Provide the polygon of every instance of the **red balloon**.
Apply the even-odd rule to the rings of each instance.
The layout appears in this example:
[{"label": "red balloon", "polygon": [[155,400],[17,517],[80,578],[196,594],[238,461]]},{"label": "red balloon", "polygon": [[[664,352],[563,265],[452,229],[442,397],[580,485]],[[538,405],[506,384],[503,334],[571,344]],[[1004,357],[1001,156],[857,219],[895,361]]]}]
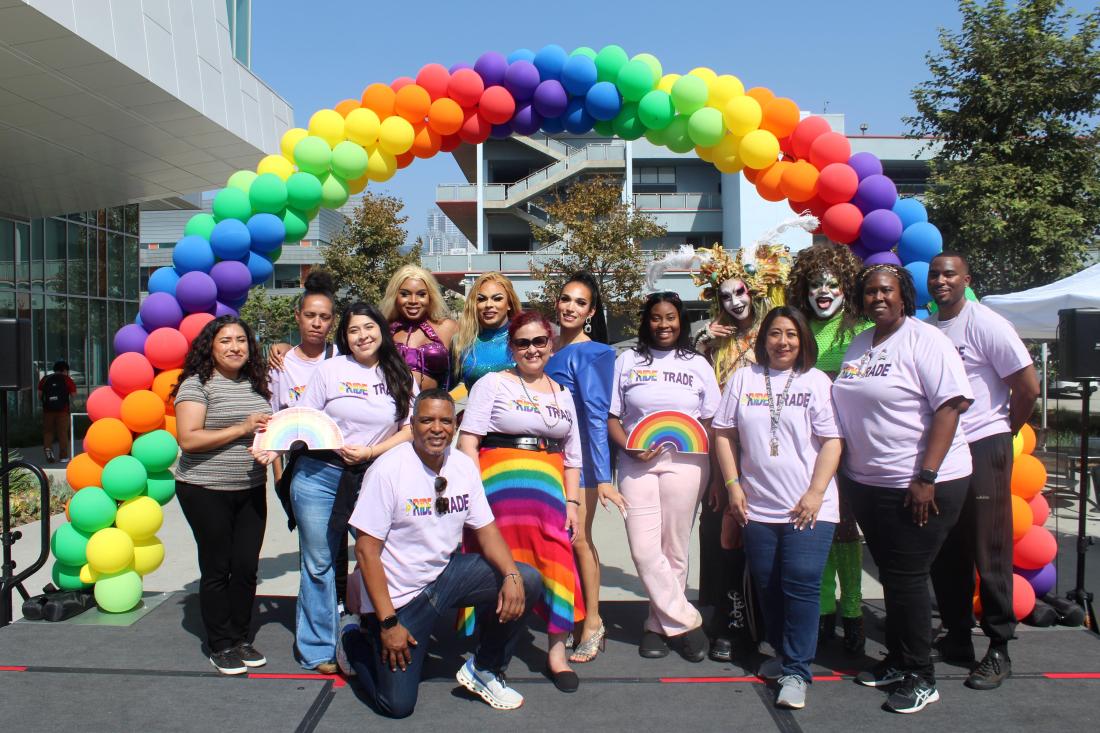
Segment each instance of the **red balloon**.
[{"label": "red balloon", "polygon": [[113,390],[118,394],[123,397],[134,391],[142,389],[149,389],[152,385],[154,374],[153,368],[149,361],[144,355],[134,352],[129,352],[117,356],[112,362],[109,368],[109,383]]},{"label": "red balloon", "polygon": [[459,69],[449,78],[447,94],[464,108],[469,108],[477,105],[485,88],[481,76],[471,69]]},{"label": "red balloon", "polygon": [[839,203],[829,207],[821,218],[821,227],[824,234],[832,241],[844,244],[849,244],[857,239],[863,219],[863,215],[855,205],[848,203]]},{"label": "red balloon", "polygon": [[851,146],[846,136],[840,133],[830,131],[817,136],[810,146],[809,157],[811,163],[820,170],[833,163],[847,163],[851,155]]},{"label": "red balloon", "polygon": [[161,370],[173,369],[182,367],[189,347],[187,339],[178,329],[164,327],[155,330],[148,336],[144,349],[146,357],[155,368]]},{"label": "red balloon", "polygon": [[1036,601],[1035,591],[1029,582],[1023,577],[1015,573],[1013,575],[1013,610],[1016,620],[1021,620],[1029,615],[1034,608]]},{"label": "red balloon", "polygon": [[94,422],[103,418],[120,418],[120,412],[122,399],[110,386],[102,386],[94,390],[86,400],[86,407],[90,420]]},{"label": "red balloon", "polygon": [[858,176],[854,169],[845,163],[834,163],[822,168],[818,180],[818,196],[827,203],[834,204],[849,202],[856,193],[859,182]]},{"label": "red balloon", "polygon": [[482,143],[489,138],[492,128],[492,124],[480,113],[475,109],[469,109],[466,113],[465,119],[460,129],[458,134],[463,142],[476,145]]},{"label": "red balloon", "polygon": [[409,151],[396,156],[395,157],[398,169],[402,169],[408,167],[416,157],[411,151]]},{"label": "red balloon", "polygon": [[812,116],[800,121],[791,135],[791,146],[796,156],[800,159],[808,159],[811,145],[817,137],[832,130],[827,121],[820,117]]},{"label": "red balloon", "polygon": [[1050,531],[1043,527],[1032,526],[1022,538],[1015,543],[1013,550],[1013,564],[1017,567],[1030,570],[1040,569],[1053,560],[1057,554],[1057,543]]},{"label": "red balloon", "polygon": [[455,134],[443,136],[440,147],[440,152],[447,153],[452,152],[462,145],[463,141],[459,133],[455,133]]},{"label": "red balloon", "polygon": [[408,85],[415,84],[415,80],[406,76],[402,76],[393,81],[390,86],[393,90],[395,92]]},{"label": "red balloon", "polygon": [[430,63],[421,68],[416,77],[415,83],[429,92],[432,102],[447,95],[450,78],[450,74],[445,67],[437,63]]},{"label": "red balloon", "polygon": [[491,86],[486,89],[481,96],[478,107],[482,116],[491,124],[503,124],[511,119],[515,112],[515,101],[511,94],[502,86]]},{"label": "red balloon", "polygon": [[195,339],[208,322],[214,320],[214,315],[203,312],[190,314],[183,318],[178,328],[189,344]]},{"label": "red balloon", "polygon": [[[816,195],[807,201],[797,202],[792,200],[788,200],[788,205],[794,213],[801,215],[807,211],[820,220],[830,205],[822,201]],[[812,233],[820,233],[820,226]]]},{"label": "red balloon", "polygon": [[1044,496],[1040,493],[1035,495],[1028,503],[1032,511],[1033,519],[1033,524],[1039,526],[1043,526],[1050,513],[1050,505]]},{"label": "red balloon", "polygon": [[791,135],[779,139],[780,150],[786,158],[795,158],[791,141]]}]

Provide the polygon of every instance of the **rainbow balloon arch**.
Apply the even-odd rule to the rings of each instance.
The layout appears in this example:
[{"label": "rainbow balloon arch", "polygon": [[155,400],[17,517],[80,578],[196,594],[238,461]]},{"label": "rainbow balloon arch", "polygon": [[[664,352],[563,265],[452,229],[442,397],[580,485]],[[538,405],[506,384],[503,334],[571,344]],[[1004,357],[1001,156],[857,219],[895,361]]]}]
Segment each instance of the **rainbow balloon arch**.
[{"label": "rainbow balloon arch", "polygon": [[642,137],[679,154],[693,151],[724,174],[742,173],[767,201],[788,201],[795,212],[810,211],[821,220],[820,232],[835,242],[846,244],[867,263],[888,262],[906,266],[923,291],[929,260],[942,249],[942,237],[918,199],[900,197],[878,158],[867,151],[853,154],[848,139],[817,115],[801,119],[798,104],[763,87],[746,88],[737,77],[698,67],[683,75],[665,73],[657,57],[644,53],[631,57],[618,45],[571,51],[552,44],[536,52],[520,49],[507,56],[488,51],[471,64],[425,65],[415,76],[369,85],[358,99],[346,99],[311,116],[307,129],[293,128],[281,137],[280,154],[264,156],[254,171],[236,171],[213,199],[212,214],[194,214],[173,250],[173,265],[153,272],[137,319],[116,332],[108,385],[91,393],[86,410],[93,421],[80,454],[69,465],[66,478],[75,493],[66,510],[70,521],[55,531],[53,580],[61,589],[93,588],[100,608],[112,612],[128,611],[140,603],[144,576],[162,563],[165,549],[155,535],[164,519],[161,507],[175,495],[170,468],[178,453],[170,395],[192,339],[216,316],[238,313],[252,287],[267,281],[285,243],[300,242],[320,208],[336,209],[372,182],[384,182],[416,160],[495,138],[542,133],[597,133],[633,141]]}]

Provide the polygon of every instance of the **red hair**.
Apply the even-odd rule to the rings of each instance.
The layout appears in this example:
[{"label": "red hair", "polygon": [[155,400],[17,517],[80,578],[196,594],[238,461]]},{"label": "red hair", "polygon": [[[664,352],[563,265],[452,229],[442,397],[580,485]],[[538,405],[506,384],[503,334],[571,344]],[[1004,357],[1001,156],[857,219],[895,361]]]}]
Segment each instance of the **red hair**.
[{"label": "red hair", "polygon": [[522,328],[529,325],[536,324],[542,326],[549,338],[553,338],[552,326],[550,322],[547,318],[537,311],[531,310],[526,310],[521,312],[510,320],[508,332],[509,337],[509,341],[514,340],[516,333]]}]

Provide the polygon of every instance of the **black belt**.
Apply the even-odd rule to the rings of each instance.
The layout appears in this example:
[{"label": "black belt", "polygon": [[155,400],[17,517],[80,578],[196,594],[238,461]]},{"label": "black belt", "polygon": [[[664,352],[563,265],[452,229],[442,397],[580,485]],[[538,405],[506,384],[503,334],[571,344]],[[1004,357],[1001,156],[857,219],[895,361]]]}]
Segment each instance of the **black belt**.
[{"label": "black belt", "polygon": [[539,436],[515,435],[493,432],[485,435],[480,446],[484,448],[510,448],[534,451],[542,451],[550,453],[563,453],[563,440],[544,438]]}]

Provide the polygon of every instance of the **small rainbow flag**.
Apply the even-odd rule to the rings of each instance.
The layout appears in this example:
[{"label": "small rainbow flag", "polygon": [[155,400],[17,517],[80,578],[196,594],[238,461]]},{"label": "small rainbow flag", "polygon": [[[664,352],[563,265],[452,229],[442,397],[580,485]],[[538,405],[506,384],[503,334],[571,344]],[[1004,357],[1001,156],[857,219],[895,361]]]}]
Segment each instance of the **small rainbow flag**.
[{"label": "small rainbow flag", "polygon": [[340,430],[331,417],[316,409],[301,407],[291,407],[275,413],[269,421],[264,431],[256,434],[253,445],[255,450],[287,451],[297,442],[303,442],[311,450],[343,448],[344,443]]},{"label": "small rainbow flag", "polygon": [[705,454],[709,452],[709,440],[705,429],[697,419],[685,413],[670,410],[656,412],[645,417],[635,426],[628,437],[627,449],[648,450],[667,443],[680,453]]}]

